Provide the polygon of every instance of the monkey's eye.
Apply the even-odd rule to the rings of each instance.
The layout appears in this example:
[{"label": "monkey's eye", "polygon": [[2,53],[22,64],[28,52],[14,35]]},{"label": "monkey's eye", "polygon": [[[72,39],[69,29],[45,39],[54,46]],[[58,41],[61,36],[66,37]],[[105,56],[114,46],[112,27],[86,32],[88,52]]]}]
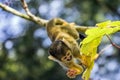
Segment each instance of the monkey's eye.
[{"label": "monkey's eye", "polygon": [[62,57],[62,61],[71,61],[72,60],[72,56],[70,52],[67,52],[65,56]]}]

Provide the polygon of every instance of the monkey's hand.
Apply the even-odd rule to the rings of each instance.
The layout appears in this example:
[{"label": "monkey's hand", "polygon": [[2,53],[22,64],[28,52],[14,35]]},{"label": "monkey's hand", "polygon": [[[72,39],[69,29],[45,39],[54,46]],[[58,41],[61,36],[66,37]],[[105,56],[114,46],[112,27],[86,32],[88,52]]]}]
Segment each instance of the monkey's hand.
[{"label": "monkey's hand", "polygon": [[69,69],[67,72],[67,76],[70,78],[75,78],[77,74],[77,70],[73,69]]},{"label": "monkey's hand", "polygon": [[74,78],[78,75],[82,73],[83,70],[79,69],[72,68],[68,69],[67,73],[66,73],[69,78]]}]

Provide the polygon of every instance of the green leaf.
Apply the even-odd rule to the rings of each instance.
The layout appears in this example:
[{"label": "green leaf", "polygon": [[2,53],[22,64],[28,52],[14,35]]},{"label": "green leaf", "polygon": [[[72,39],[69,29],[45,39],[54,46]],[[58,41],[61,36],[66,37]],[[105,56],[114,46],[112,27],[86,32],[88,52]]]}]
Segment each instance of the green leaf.
[{"label": "green leaf", "polygon": [[[112,22],[111,21],[107,21],[105,22],[101,22],[103,23],[96,24],[96,27],[91,29],[89,29],[84,33],[88,36],[80,43],[81,45],[81,49],[80,47],[81,55],[87,56],[86,57],[86,59],[83,60],[87,60],[85,61],[90,63],[86,63],[87,67],[85,71],[85,73],[84,71],[82,78],[83,76],[84,80],[88,80],[90,76],[90,73],[94,65],[94,61],[96,57],[97,54],[98,56],[97,52],[97,48],[99,45],[101,41],[103,36],[107,34],[107,35],[112,34],[118,31],[120,31],[120,21],[116,21]],[[87,59],[87,58],[88,55],[91,59]],[[87,61],[88,60],[90,61]]]}]

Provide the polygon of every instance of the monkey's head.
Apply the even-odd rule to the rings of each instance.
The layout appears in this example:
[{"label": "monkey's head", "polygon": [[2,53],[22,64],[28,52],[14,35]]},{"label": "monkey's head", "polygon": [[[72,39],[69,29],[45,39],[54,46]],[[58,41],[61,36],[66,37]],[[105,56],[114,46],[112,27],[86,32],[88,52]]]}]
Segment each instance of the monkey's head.
[{"label": "monkey's head", "polygon": [[59,63],[63,68],[67,70],[67,73],[66,73],[69,78],[75,78],[75,77],[83,72],[83,69],[82,65],[77,64],[74,60],[73,57],[74,59],[71,49],[61,40],[56,40],[58,41],[54,41],[50,47],[49,52],[50,55],[49,58],[50,59]]},{"label": "monkey's head", "polygon": [[56,40],[58,41],[54,41],[50,47],[49,50],[50,57],[51,56],[56,59],[60,61],[68,61],[68,62],[72,60],[73,56],[72,56],[70,48],[62,41],[60,40]]}]

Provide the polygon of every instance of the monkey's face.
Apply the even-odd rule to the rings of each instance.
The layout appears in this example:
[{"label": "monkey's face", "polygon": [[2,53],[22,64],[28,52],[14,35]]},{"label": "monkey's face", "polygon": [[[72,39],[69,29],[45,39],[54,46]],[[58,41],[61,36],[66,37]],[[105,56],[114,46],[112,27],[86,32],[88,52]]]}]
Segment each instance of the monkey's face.
[{"label": "monkey's face", "polygon": [[68,62],[72,60],[73,58],[73,56],[72,56],[70,48],[62,41],[60,40],[56,40],[58,41],[54,41],[50,47],[49,52],[50,55],[56,59],[63,62]]}]

